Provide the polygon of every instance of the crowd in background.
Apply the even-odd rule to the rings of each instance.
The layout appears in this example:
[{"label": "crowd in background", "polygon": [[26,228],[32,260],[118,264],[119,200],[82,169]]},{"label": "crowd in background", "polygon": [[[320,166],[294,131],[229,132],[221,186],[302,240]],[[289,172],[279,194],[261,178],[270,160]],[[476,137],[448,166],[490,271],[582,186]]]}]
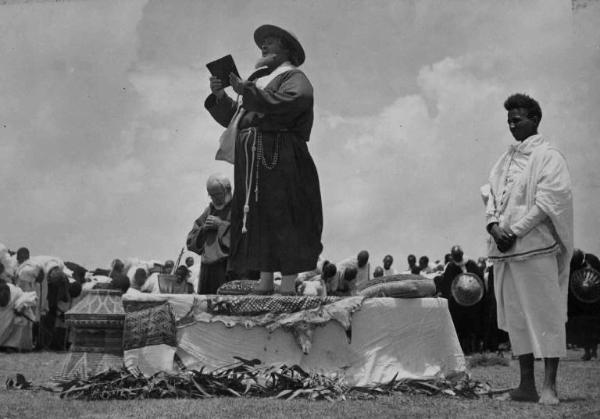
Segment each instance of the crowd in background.
[{"label": "crowd in background", "polygon": [[[89,270],[74,262],[63,262],[60,258],[47,256],[30,256],[28,248],[23,247],[14,252],[0,245],[0,310],[10,306],[4,295],[17,288],[25,293],[35,292],[38,299],[30,311],[14,318],[25,330],[22,340],[4,350],[23,350],[40,349],[67,350],[69,341],[63,314],[80,301],[87,289],[113,289],[122,292],[213,294],[204,292],[202,268],[192,256],[162,262],[154,260],[146,261],[135,258],[114,259],[109,267]],[[465,354],[486,351],[507,350],[510,346],[507,334],[497,328],[493,270],[482,256],[476,260],[465,257],[461,246],[454,246],[443,259],[430,263],[428,256],[408,255],[406,267],[396,268],[393,255],[387,255],[372,269],[368,251],[362,249],[356,256],[334,263],[321,257],[315,270],[299,274],[295,284],[299,295],[328,296],[353,296],[370,281],[397,275],[406,275],[435,281],[437,296],[448,300],[448,306],[459,341]],[[571,335],[570,342],[585,349],[584,359],[597,358],[596,339],[586,338],[585,331],[590,314],[589,307],[583,306],[569,293],[569,317],[576,330]],[[469,272],[481,278],[484,290],[482,299],[471,306],[463,306],[456,301],[451,291],[452,282],[460,272]],[[600,261],[592,254],[576,251],[571,266],[572,271],[588,266],[600,270]],[[2,346],[2,330],[8,326],[0,324],[0,346]],[[600,314],[598,307],[591,310],[592,317]],[[226,275],[225,283],[238,277]],[[281,277],[276,274],[276,284]]]}]

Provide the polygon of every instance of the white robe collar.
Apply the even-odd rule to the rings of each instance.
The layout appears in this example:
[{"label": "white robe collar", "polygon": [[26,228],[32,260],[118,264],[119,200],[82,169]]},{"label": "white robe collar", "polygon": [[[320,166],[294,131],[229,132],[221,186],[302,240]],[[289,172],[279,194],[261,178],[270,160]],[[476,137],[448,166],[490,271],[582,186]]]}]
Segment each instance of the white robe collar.
[{"label": "white robe collar", "polygon": [[271,73],[256,80],[255,83],[257,87],[263,89],[273,80],[279,75],[283,73],[298,68],[293,65],[288,61],[286,61],[273,70]]},{"label": "white robe collar", "polygon": [[536,134],[529,137],[523,141],[516,144],[510,144],[510,151],[516,152],[521,154],[528,155],[537,147],[542,144],[547,143],[547,141],[543,138],[541,134]]}]

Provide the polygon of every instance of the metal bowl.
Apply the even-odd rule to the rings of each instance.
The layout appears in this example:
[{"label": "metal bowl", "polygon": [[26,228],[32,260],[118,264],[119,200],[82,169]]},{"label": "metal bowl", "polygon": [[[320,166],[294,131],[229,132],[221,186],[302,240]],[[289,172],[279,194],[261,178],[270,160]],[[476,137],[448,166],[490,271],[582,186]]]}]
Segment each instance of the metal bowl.
[{"label": "metal bowl", "polygon": [[459,305],[467,307],[472,306],[480,302],[484,295],[485,290],[483,281],[476,275],[472,273],[459,273],[453,280],[451,286],[451,294],[454,299]]},{"label": "metal bowl", "polygon": [[570,289],[574,297],[581,302],[589,304],[592,304],[600,301],[600,273],[594,269],[586,267],[575,271],[571,274],[569,284]]}]

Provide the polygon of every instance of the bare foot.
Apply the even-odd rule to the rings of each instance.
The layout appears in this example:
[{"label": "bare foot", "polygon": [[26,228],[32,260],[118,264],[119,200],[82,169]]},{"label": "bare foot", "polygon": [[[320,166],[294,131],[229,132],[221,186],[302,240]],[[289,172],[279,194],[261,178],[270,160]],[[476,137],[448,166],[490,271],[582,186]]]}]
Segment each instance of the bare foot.
[{"label": "bare foot", "polygon": [[558,405],[559,403],[559,399],[556,390],[551,388],[543,388],[541,392],[541,397],[540,395],[539,403],[545,405]]},{"label": "bare foot", "polygon": [[517,388],[499,397],[498,396],[498,400],[508,401],[529,402],[538,402],[539,398],[538,394],[535,388],[531,389],[525,389]]}]

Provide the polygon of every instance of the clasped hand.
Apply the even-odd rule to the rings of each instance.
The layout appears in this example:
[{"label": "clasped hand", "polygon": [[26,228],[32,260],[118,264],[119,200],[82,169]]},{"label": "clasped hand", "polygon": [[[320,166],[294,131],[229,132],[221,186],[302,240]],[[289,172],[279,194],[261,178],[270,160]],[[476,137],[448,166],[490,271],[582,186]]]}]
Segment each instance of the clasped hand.
[{"label": "clasped hand", "polygon": [[508,228],[501,228],[498,224],[494,224],[490,230],[490,234],[494,240],[499,251],[503,253],[511,249],[515,243],[517,238],[515,234]]},{"label": "clasped hand", "polygon": [[206,220],[204,224],[204,227],[209,230],[214,230],[218,229],[222,222],[222,220],[218,217],[211,215],[209,215]]}]

